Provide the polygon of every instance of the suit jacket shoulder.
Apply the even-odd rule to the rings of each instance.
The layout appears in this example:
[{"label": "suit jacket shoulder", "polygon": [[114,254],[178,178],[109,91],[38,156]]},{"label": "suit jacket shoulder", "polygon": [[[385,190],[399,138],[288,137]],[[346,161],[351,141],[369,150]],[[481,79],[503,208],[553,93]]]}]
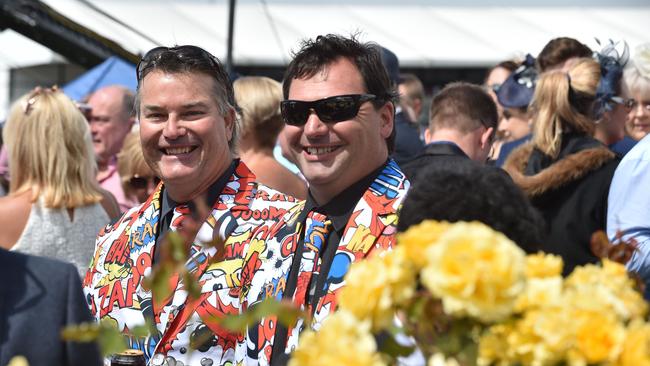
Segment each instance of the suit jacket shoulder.
[{"label": "suit jacket shoulder", "polygon": [[92,321],[81,288],[81,282],[76,268],[71,264],[51,259],[27,255],[0,250],[0,275],[4,278],[12,278],[12,282],[4,281],[0,288],[0,364],[5,365],[13,356],[22,355],[26,357],[31,365],[100,365],[99,353],[95,345],[88,343],[63,342],[60,338],[60,332],[65,326]]}]

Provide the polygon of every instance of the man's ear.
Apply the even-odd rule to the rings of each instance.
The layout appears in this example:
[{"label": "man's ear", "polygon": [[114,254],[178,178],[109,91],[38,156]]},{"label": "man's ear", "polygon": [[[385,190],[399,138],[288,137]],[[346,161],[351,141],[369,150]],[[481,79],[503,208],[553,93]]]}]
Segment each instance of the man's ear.
[{"label": "man's ear", "polygon": [[482,149],[486,149],[485,148],[490,146],[492,142],[493,138],[494,129],[495,128],[491,127],[485,130],[480,136],[480,145]]},{"label": "man's ear", "polygon": [[388,102],[383,105],[379,111],[381,120],[380,131],[382,138],[387,139],[391,134],[393,130],[395,113],[395,107],[392,102]]},{"label": "man's ear", "polygon": [[431,142],[432,138],[432,134],[430,128],[426,128],[424,132],[424,136],[425,144],[429,144]]},{"label": "man's ear", "polygon": [[233,137],[237,122],[237,114],[234,108],[229,108],[224,116],[225,127],[227,140],[230,142]]}]

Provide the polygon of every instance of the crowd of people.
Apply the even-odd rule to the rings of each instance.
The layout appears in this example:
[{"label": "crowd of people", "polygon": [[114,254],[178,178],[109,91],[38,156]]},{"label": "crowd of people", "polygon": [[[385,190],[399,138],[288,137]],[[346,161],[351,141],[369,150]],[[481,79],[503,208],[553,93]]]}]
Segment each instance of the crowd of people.
[{"label": "crowd of people", "polygon": [[[561,255],[566,275],[577,266],[601,260],[591,247],[593,233],[605,230],[609,238],[626,241],[633,252],[626,266],[650,284],[650,198],[643,183],[650,181],[650,72],[650,43],[630,49],[624,42],[605,44],[597,51],[569,37],[552,39],[536,57],[500,62],[488,71],[483,86],[461,81],[450,83],[432,97],[425,129],[418,126],[425,104],[425,88],[414,74],[400,74],[398,56],[380,45],[332,34],[304,40],[288,66],[282,83],[259,75],[240,77],[233,81],[217,58],[197,46],[156,47],[145,54],[136,67],[137,91],[118,86],[103,87],[81,101],[73,101],[56,88],[38,87],[15,102],[3,127],[2,182],[7,195],[0,198],[0,269],[12,281],[0,281],[0,364],[21,353],[33,364],[99,365],[100,357],[94,345],[57,341],[61,326],[92,320],[112,324],[125,334],[129,348],[140,349],[151,365],[286,364],[303,329],[317,329],[335,308],[350,265],[397,245],[396,234],[424,220],[480,221],[509,237],[529,254],[541,251]],[[270,314],[240,333],[223,328],[214,318],[250,311],[268,298],[287,300],[311,315],[286,327]],[[169,272],[169,291],[160,299],[144,281],[162,262],[171,244],[165,239],[170,232],[190,233],[185,267],[190,277]],[[147,336],[132,335],[131,329],[149,322],[153,327]],[[47,347],[26,347],[34,336],[43,339]],[[198,298],[190,292],[192,278],[198,282]],[[202,245],[217,238],[220,245]]]}]

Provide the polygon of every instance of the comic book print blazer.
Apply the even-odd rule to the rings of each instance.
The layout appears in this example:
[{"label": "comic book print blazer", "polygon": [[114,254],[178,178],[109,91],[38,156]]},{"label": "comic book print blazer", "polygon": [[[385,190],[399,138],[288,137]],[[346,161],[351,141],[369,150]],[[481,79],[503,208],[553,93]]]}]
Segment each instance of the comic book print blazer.
[{"label": "comic book print blazer", "polygon": [[[337,294],[345,285],[344,277],[351,264],[383,250],[390,250],[396,242],[398,212],[411,184],[395,162],[391,159],[386,164],[355,206],[344,230],[325,281],[326,291],[312,310],[313,314],[311,324],[303,324],[302,318],[289,332],[285,352],[289,353],[297,346],[299,334],[307,327],[317,330],[326,317],[337,308]],[[291,221],[296,219],[295,216],[284,222],[294,231],[295,236],[283,236],[281,240],[268,241],[262,253],[255,253],[255,248],[249,251],[248,272],[255,276],[242,276],[241,310],[249,309],[268,297],[282,299],[283,294],[299,238],[302,223]],[[269,365],[271,360],[276,322],[276,317],[268,317],[256,325],[250,326],[243,341],[238,343],[235,364],[258,365]],[[306,304],[295,304],[304,309]],[[304,202],[300,202],[300,208],[304,207]]]},{"label": "comic book print blazer", "polygon": [[[227,331],[214,322],[215,317],[240,312],[241,275],[251,252],[256,256],[265,252],[266,243],[282,242],[283,237],[294,235],[287,230],[283,220],[296,216],[299,208],[295,199],[256,183],[255,177],[241,161],[213,206],[211,214],[202,225],[192,246],[186,266],[198,278],[201,294],[198,299],[188,298],[182,279],[177,275],[171,277],[170,284],[175,289],[170,297],[159,304],[154,304],[151,291],[142,287],[142,281],[151,271],[160,214],[162,183],[145,203],[128,211],[116,222],[101,229],[96,242],[95,253],[84,281],[84,292],[95,320],[111,322],[123,332],[145,323],[145,319],[151,319],[156,328],[154,334],[140,338],[127,335],[128,347],[143,350],[148,363],[154,365],[224,365],[233,363],[236,344],[243,342],[243,335]],[[211,239],[217,235],[225,240],[224,260],[212,264],[211,260],[217,249],[202,247],[198,238]]]}]

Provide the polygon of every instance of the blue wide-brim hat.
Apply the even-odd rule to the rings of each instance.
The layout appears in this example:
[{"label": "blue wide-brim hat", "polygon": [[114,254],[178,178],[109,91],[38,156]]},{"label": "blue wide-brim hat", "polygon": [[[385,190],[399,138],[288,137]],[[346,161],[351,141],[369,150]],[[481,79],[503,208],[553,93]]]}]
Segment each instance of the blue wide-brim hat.
[{"label": "blue wide-brim hat", "polygon": [[535,65],[535,60],[529,53],[524,63],[507,78],[500,87],[496,94],[498,102],[504,107],[509,108],[526,108],[531,103],[533,96],[538,75]]}]

